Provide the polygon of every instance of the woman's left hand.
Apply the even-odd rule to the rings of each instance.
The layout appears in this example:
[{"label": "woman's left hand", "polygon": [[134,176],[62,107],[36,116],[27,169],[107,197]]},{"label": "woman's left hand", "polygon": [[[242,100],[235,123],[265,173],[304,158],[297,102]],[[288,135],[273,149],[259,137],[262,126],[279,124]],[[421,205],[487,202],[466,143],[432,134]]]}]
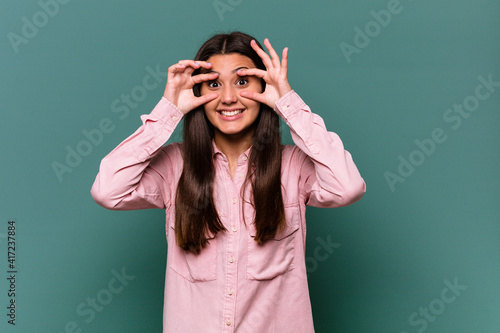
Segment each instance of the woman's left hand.
[{"label": "woman's left hand", "polygon": [[263,70],[256,68],[246,69],[242,69],[237,72],[239,76],[245,76],[252,75],[263,79],[266,83],[266,87],[262,94],[244,90],[239,93],[242,97],[251,99],[265,104],[274,109],[276,101],[288,92],[292,90],[288,82],[287,77],[288,53],[288,47],[284,48],[282,54],[282,60],[281,63],[279,57],[267,37],[264,41],[264,43],[270,54],[270,57],[266,52],[260,48],[254,40],[252,40],[251,45],[252,47],[262,59],[267,70]]}]

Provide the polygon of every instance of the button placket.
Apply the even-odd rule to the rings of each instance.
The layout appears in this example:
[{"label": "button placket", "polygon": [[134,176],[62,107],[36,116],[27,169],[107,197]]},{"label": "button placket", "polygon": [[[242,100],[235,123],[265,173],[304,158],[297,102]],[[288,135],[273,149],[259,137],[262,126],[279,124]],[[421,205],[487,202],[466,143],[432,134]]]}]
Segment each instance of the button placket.
[{"label": "button placket", "polygon": [[228,192],[226,199],[227,204],[229,204],[228,215],[228,226],[227,224],[228,234],[227,249],[225,254],[226,266],[226,272],[224,290],[224,310],[222,319],[224,323],[224,332],[233,332],[235,324],[236,295],[237,293],[236,287],[238,284],[239,257],[240,235],[239,229],[241,204],[240,196],[241,188],[246,169],[247,163],[242,162],[248,160],[248,156],[244,155],[240,157],[238,165],[236,167],[234,178],[230,176],[229,172],[225,173],[224,179],[225,179]]}]

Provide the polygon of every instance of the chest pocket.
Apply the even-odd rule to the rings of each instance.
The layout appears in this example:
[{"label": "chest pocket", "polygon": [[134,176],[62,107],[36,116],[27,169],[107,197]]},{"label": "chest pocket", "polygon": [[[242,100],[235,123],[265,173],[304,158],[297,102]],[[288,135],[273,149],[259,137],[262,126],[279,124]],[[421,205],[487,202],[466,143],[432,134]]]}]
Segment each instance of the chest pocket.
[{"label": "chest pocket", "polygon": [[196,255],[188,251],[186,251],[177,245],[175,238],[175,213],[169,215],[169,223],[167,235],[168,243],[168,267],[184,278],[191,282],[203,282],[215,280],[217,276],[217,238],[212,235],[208,240],[209,243]]},{"label": "chest pocket", "polygon": [[286,227],[283,230],[276,234],[274,238],[267,241],[262,245],[259,245],[254,239],[256,235],[255,225],[253,223],[248,225],[249,231],[249,235],[247,240],[248,252],[246,272],[247,279],[256,280],[267,280],[286,273],[294,268],[295,249],[300,221],[300,216],[299,203],[289,206],[285,206]]}]

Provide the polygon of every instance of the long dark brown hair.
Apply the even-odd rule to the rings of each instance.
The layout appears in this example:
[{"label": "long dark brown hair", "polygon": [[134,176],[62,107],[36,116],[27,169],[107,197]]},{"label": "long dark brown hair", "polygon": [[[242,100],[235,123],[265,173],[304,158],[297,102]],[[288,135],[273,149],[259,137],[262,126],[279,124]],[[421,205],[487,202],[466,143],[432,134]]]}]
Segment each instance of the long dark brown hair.
[{"label": "long dark brown hair", "polygon": [[[178,245],[185,250],[197,254],[205,247],[211,236],[226,230],[218,214],[213,197],[215,171],[212,141],[214,137],[214,128],[205,115],[204,107],[201,106],[184,115],[184,121],[182,151],[184,163],[176,194],[175,234]],[[242,186],[241,196],[244,200],[244,189],[250,181],[252,189],[252,195],[250,203],[255,209],[254,221],[256,230],[255,242],[261,244],[274,237],[277,231],[286,225],[281,188],[281,154],[282,146],[278,114],[268,106],[261,102],[259,114],[254,124],[255,129],[246,178]],[[241,32],[234,32],[227,34],[217,34],[205,42],[195,56],[195,60],[207,61],[213,55],[237,53],[245,56],[252,60],[257,68],[265,70],[265,66],[257,53],[251,48],[250,43],[253,37]],[[196,96],[200,96],[200,86],[196,85],[193,89]],[[198,75],[201,70],[197,69],[192,75]],[[262,89],[265,90],[265,83],[262,79]]]}]

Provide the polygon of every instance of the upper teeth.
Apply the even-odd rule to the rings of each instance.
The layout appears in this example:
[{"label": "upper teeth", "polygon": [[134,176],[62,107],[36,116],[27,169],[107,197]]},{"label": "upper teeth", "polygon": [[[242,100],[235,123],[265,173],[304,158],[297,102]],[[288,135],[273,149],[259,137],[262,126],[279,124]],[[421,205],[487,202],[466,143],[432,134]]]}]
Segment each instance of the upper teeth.
[{"label": "upper teeth", "polygon": [[237,110],[233,111],[221,111],[221,114],[225,116],[233,116],[241,113],[243,111],[241,110]]}]

